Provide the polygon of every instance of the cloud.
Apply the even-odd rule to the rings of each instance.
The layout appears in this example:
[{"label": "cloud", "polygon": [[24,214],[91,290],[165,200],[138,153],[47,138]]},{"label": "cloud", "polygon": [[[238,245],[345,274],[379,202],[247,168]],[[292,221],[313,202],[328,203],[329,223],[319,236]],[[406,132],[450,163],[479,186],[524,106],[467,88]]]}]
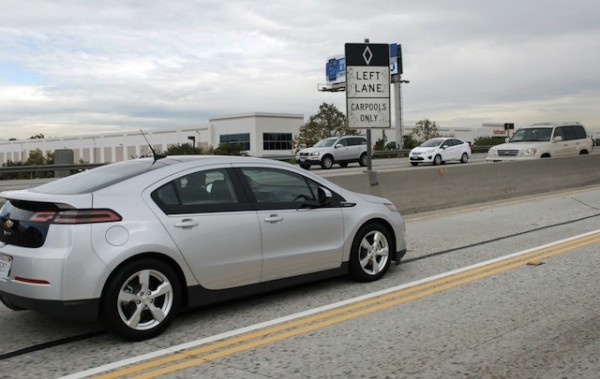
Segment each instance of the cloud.
[{"label": "cloud", "polygon": [[113,1],[45,1],[25,2],[5,0],[0,5],[0,130],[4,137],[26,138],[39,132],[49,136],[93,133],[123,129],[183,127],[205,125],[211,117],[258,111],[313,114],[324,101],[345,110],[345,93],[318,93],[318,83],[325,83],[325,58],[343,52],[345,42],[361,42],[368,37],[372,42],[401,43],[404,57],[404,77],[411,82],[403,87],[404,119],[406,125],[428,117],[445,126],[479,127],[484,122],[514,121],[522,124],[551,120],[576,120],[599,130],[600,77],[595,68],[600,57],[600,11],[594,1],[506,1],[502,2],[446,1],[406,1],[398,4],[383,0],[364,1],[221,1],[135,2]]}]

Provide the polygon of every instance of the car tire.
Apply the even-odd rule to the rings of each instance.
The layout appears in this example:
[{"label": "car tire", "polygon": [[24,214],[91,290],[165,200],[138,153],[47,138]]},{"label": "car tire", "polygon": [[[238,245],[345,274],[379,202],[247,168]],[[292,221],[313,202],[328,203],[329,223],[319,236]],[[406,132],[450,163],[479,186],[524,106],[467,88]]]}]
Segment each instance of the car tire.
[{"label": "car tire", "polygon": [[300,167],[306,170],[309,170],[311,165],[309,164],[300,164]]},{"label": "car tire", "polygon": [[419,163],[417,162],[411,162],[411,165],[414,166],[418,166]]},{"label": "car tire", "polygon": [[388,230],[379,223],[372,222],[363,226],[357,233],[353,242],[349,265],[349,271],[350,275],[354,280],[362,282],[369,282],[377,280],[384,276],[389,268],[391,261],[391,251],[394,247]]},{"label": "car tire", "polygon": [[328,155],[324,157],[323,156],[321,163],[321,167],[324,169],[331,169],[334,163],[334,161],[332,157]]},{"label": "car tire", "polygon": [[364,153],[360,156],[359,161],[360,166],[364,167],[368,165],[368,157],[366,153]]},{"label": "car tire", "polygon": [[467,163],[469,159],[469,157],[467,153],[466,152],[462,154],[460,161],[460,163]]},{"label": "car tire", "polygon": [[178,313],[181,301],[181,290],[179,280],[174,270],[165,262],[151,258],[144,258],[127,264],[120,268],[110,278],[104,294],[101,308],[103,321],[107,329],[114,334],[125,339],[133,341],[145,340],[158,336],[169,326]]},{"label": "car tire", "polygon": [[443,163],[441,155],[440,156],[439,154],[435,156],[433,160],[433,165],[441,165]]}]

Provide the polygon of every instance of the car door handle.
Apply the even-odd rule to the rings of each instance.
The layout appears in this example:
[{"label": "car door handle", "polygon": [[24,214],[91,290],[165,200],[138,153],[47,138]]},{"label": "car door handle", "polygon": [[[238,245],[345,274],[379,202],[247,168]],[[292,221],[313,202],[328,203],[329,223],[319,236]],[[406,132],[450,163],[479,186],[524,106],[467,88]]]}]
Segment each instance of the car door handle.
[{"label": "car door handle", "polygon": [[280,216],[276,214],[274,214],[267,217],[264,220],[264,221],[270,223],[276,223],[280,222],[284,220],[283,217]]},{"label": "car door handle", "polygon": [[191,219],[185,219],[180,222],[176,223],[175,222],[175,227],[180,228],[191,228],[195,227],[199,225],[199,223]]}]

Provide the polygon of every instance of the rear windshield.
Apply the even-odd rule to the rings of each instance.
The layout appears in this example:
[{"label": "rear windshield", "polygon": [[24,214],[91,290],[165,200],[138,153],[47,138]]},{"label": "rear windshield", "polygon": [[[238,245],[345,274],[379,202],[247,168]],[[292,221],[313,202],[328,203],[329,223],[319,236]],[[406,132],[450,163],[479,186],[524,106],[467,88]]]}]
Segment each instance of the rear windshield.
[{"label": "rear windshield", "polygon": [[175,163],[174,161],[167,159],[156,161],[150,160],[139,160],[120,162],[89,170],[47,183],[30,189],[31,192],[37,192],[50,194],[71,195],[81,194],[93,192],[104,188],[116,183],[139,175],[143,173]]}]

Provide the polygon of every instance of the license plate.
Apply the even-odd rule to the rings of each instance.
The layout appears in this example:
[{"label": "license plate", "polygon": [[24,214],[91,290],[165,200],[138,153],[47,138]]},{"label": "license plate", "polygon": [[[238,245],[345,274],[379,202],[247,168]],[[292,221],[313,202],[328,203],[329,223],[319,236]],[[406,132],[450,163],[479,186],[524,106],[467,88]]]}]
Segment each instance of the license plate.
[{"label": "license plate", "polygon": [[0,277],[7,278],[9,276],[12,263],[12,257],[6,255],[0,254]]}]

